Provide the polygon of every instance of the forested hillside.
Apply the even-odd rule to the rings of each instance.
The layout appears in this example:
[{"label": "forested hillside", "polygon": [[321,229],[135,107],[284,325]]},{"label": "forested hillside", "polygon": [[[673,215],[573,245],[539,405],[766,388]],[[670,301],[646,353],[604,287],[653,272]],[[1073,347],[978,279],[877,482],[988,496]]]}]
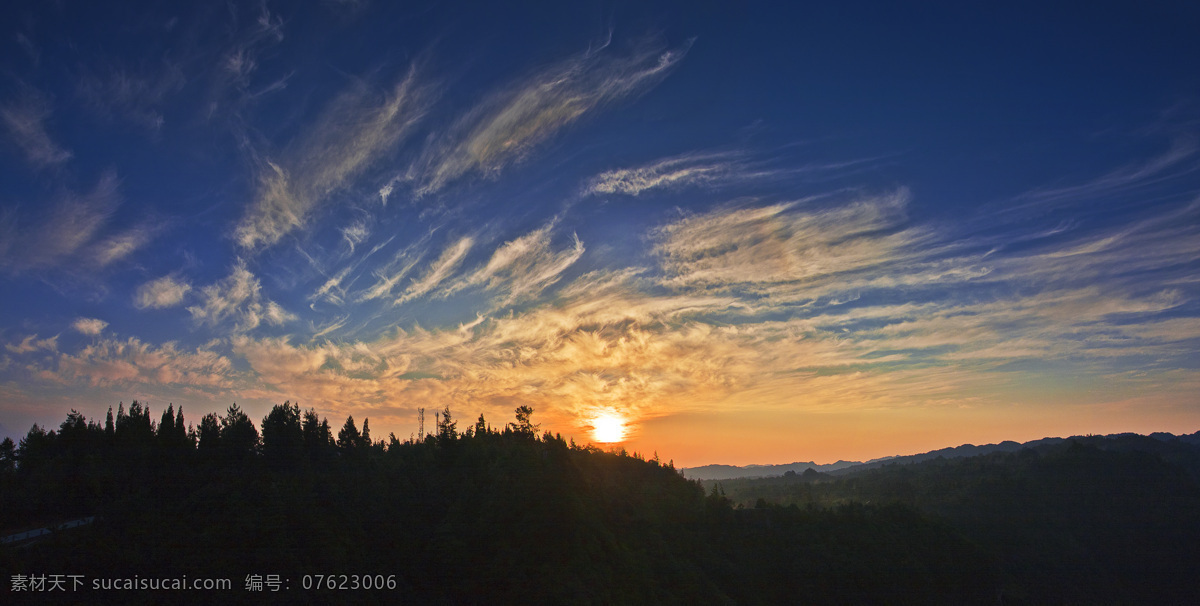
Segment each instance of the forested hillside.
[{"label": "forested hillside", "polygon": [[[96,516],[93,523],[26,543],[0,546],[0,568],[8,581],[16,575],[82,575],[85,579],[217,577],[232,579],[231,589],[195,592],[123,591],[84,588],[72,593],[20,593],[5,585],[6,598],[74,602],[418,603],[693,604],[994,603],[1001,589],[996,559],[947,524],[906,506],[849,504],[827,509],[784,507],[740,510],[724,497],[680,476],[671,465],[629,454],[576,445],[539,429],[526,406],[517,409],[516,421],[494,429],[481,417],[462,431],[446,409],[435,434],[418,440],[374,439],[364,418],[361,428],[349,417],[335,436],[328,422],[291,404],[278,405],[257,425],[235,406],[192,427],[179,411],[168,408],[156,423],[148,409],[136,403],[100,423],[73,412],[55,431],[35,427],[17,446],[8,441],[3,451],[3,527],[13,531],[81,516]],[[394,579],[394,587],[381,590],[333,590],[302,587],[316,576],[345,574]],[[276,575],[288,584],[277,593],[246,590],[250,576]]]},{"label": "forested hillside", "polygon": [[[351,603],[839,604],[902,603],[937,604],[1200,603],[1200,449],[1190,437],[1165,439],[1131,435],[1051,441],[1015,452],[887,465],[837,476],[810,470],[781,477],[704,483],[686,480],[668,463],[572,443],[539,428],[529,407],[519,407],[513,422],[494,428],[482,417],[461,430],[448,409],[438,416],[436,432],[418,439],[374,439],[367,420],[345,419],[336,435],[328,421],[285,402],[256,424],[236,405],[193,426],[172,406],[154,420],[149,409],[136,402],[99,423],[72,412],[57,429],[32,428],[19,444],[0,443],[0,522],[4,535],[74,519],[92,519],[90,524],[0,546],[6,596],[40,602]],[[74,588],[73,592],[15,591],[15,578],[73,574],[85,579],[229,578],[227,589],[195,592]],[[328,589],[329,574],[387,579],[384,589]],[[262,591],[261,580],[274,578],[278,592]]]},{"label": "forested hillside", "polygon": [[1042,441],[1024,450],[952,459],[940,458],[908,464],[892,463],[839,476],[811,471],[772,478],[729,480],[705,483],[727,495],[737,506],[826,510],[854,503],[893,505],[917,511],[947,523],[996,558],[1003,575],[1004,597],[1013,603],[1200,604],[1200,513],[1200,451],[1194,435],[1167,438],[1125,434]]}]

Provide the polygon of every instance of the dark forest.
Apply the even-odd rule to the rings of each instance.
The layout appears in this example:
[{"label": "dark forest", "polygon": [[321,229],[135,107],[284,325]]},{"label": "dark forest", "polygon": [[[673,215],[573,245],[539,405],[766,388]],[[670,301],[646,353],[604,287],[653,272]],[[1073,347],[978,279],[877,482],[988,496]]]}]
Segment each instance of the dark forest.
[{"label": "dark forest", "polygon": [[[173,602],[314,603],[781,604],[959,604],[1200,603],[1200,452],[1194,435],[1170,439],[1132,435],[1078,438],[1014,452],[888,465],[835,476],[810,471],[772,478],[699,483],[687,480],[668,462],[640,454],[579,445],[539,428],[529,407],[517,408],[514,421],[495,428],[481,416],[469,425],[453,419],[447,407],[429,436],[374,438],[367,419],[347,418],[338,431],[313,411],[285,402],[256,424],[236,405],[191,424],[172,406],[157,416],[137,401],[96,422],[72,411],[56,430],[34,426],[18,444],[7,439],[0,448],[0,525],[5,535],[86,517],[91,523],[0,546],[6,601],[145,603]],[[229,589],[206,591],[92,589],[94,579],[126,579],[222,577],[232,580]],[[62,592],[16,592],[16,577],[54,574],[84,577],[88,586]],[[331,589],[321,585],[331,574],[388,579],[384,589]],[[248,585],[264,578],[277,579],[276,591]]]}]

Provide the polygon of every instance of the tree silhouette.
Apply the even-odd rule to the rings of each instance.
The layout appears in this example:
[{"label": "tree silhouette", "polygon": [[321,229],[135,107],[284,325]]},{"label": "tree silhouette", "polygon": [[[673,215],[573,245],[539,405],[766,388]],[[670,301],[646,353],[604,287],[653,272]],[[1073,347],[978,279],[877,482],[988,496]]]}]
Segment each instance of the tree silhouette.
[{"label": "tree silhouette", "polygon": [[510,425],[514,432],[529,437],[535,437],[540,427],[540,424],[532,424],[531,419],[534,410],[529,405],[521,405],[514,410],[516,418],[516,422]]},{"label": "tree silhouette", "polygon": [[111,440],[115,435],[114,417],[112,408],[110,405],[108,408],[104,430],[107,437]]},{"label": "tree silhouette", "polygon": [[156,438],[160,450],[175,459],[179,458],[185,452],[192,450],[195,446],[188,434],[183,415],[182,406],[176,411],[172,403],[163,413],[157,428]]},{"label": "tree silhouette", "polygon": [[201,420],[199,428],[197,432],[197,449],[202,458],[212,460],[218,457],[221,449],[221,422],[219,417],[214,413],[208,413]]},{"label": "tree silhouette", "polygon": [[362,431],[358,441],[358,447],[361,449],[366,449],[372,447],[372,440],[370,435],[369,418],[364,418]]},{"label": "tree silhouette", "polygon": [[165,447],[175,439],[175,418],[173,405],[169,405],[163,412],[157,428],[157,432],[156,436],[160,446]]},{"label": "tree silhouette", "polygon": [[276,464],[282,464],[297,461],[303,452],[305,438],[300,409],[298,405],[286,401],[282,404],[274,406],[261,422],[262,440],[262,451],[265,458]]},{"label": "tree silhouette", "polygon": [[16,452],[16,458],[19,471],[28,472],[39,467],[49,460],[52,454],[53,444],[56,437],[53,431],[48,432],[42,428],[38,424],[34,424],[26,435],[21,439]]},{"label": "tree silhouette", "polygon": [[221,450],[228,459],[238,461],[251,457],[259,451],[260,439],[258,431],[251,420],[235,402],[228,409],[225,416],[221,420]]},{"label": "tree silhouette", "polygon": [[11,438],[5,437],[0,443],[0,473],[8,474],[15,471],[17,460],[16,446]]},{"label": "tree silhouette", "polygon": [[310,409],[303,414],[302,426],[304,449],[309,459],[314,461],[329,458],[336,450],[336,445],[327,419],[323,420],[319,419],[314,409]]},{"label": "tree silhouette", "polygon": [[361,434],[357,428],[352,415],[348,415],[347,419],[338,433],[337,446],[344,454],[351,454],[357,450],[361,442]]},{"label": "tree silhouette", "polygon": [[150,411],[135,399],[131,404],[127,414],[119,405],[115,426],[115,439],[118,450],[124,457],[140,456],[153,451],[155,440],[155,427],[149,416]]},{"label": "tree silhouette", "polygon": [[439,417],[437,425],[438,429],[438,440],[443,443],[455,440],[457,436],[456,429],[457,422],[452,419],[449,405],[447,405]]},{"label": "tree silhouette", "polygon": [[77,411],[72,409],[65,420],[60,425],[58,433],[59,449],[72,457],[81,457],[91,449],[89,430],[85,416]]}]

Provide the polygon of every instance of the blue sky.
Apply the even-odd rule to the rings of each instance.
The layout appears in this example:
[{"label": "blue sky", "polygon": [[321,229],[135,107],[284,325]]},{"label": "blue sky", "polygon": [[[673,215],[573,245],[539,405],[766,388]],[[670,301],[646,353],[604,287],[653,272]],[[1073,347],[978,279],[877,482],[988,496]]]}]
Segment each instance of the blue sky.
[{"label": "blue sky", "polygon": [[376,435],[415,433],[418,406],[505,423],[516,405],[530,403],[546,426],[586,441],[601,418],[623,422],[628,445],[688,464],[867,458],[959,444],[1081,432],[1200,430],[1200,76],[1200,10],[1187,3],[1008,5],[853,3],[397,3],[333,1],[317,3],[18,3],[0,34],[0,419],[5,435],[21,436],[33,422],[55,425],[74,407],[93,418],[119,402],[183,405],[189,421],[237,402],[257,418],[285,399],[339,420],[369,417]]}]

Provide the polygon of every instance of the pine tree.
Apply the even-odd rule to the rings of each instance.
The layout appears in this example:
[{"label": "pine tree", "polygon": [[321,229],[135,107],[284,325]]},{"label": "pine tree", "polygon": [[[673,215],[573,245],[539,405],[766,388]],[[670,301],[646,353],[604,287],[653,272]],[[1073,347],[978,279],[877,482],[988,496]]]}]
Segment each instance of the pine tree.
[{"label": "pine tree", "polygon": [[352,415],[348,415],[347,419],[338,434],[337,445],[343,452],[348,454],[354,451],[360,445],[361,439],[361,435],[356,426]]},{"label": "pine tree", "polygon": [[197,448],[199,453],[206,457],[212,458],[217,456],[221,446],[221,427],[219,417],[214,413],[209,413],[202,418],[200,424],[197,434],[198,440]]},{"label": "pine tree", "polygon": [[177,410],[175,422],[175,439],[179,444],[190,448],[194,448],[194,444],[190,443],[184,421],[183,408],[181,405]]},{"label": "pine tree", "polygon": [[175,440],[175,413],[172,403],[167,409],[163,411],[157,430],[157,440],[162,448],[170,448]]},{"label": "pine tree", "polygon": [[452,420],[450,409],[448,404],[441,414],[437,423],[438,431],[438,437],[440,441],[450,441],[456,439],[457,435],[456,430],[456,422]]},{"label": "pine tree", "polygon": [[531,418],[534,411],[529,405],[523,405],[518,407],[514,410],[516,419],[516,423],[510,425],[513,431],[519,434],[531,437],[535,437],[541,424],[532,424]]},{"label": "pine tree", "polygon": [[16,446],[11,438],[5,437],[0,443],[0,473],[7,474],[15,471],[17,459]]},{"label": "pine tree", "polygon": [[364,417],[364,422],[359,442],[359,448],[370,448],[372,445],[372,441],[370,436],[369,419]]},{"label": "pine tree", "polygon": [[259,450],[260,442],[259,434],[252,421],[238,405],[235,403],[229,407],[225,416],[221,421],[221,440],[222,448],[229,458],[236,460],[240,460],[256,454]]},{"label": "pine tree", "polygon": [[317,460],[325,458],[332,452],[335,446],[333,437],[327,419],[322,421],[313,409],[311,408],[303,414],[302,428],[305,452],[310,460]]},{"label": "pine tree", "polygon": [[268,415],[264,417],[261,424],[262,432],[262,444],[264,456],[276,462],[293,461],[298,460],[304,448],[304,433],[299,406],[286,401],[281,405],[274,406]]}]

